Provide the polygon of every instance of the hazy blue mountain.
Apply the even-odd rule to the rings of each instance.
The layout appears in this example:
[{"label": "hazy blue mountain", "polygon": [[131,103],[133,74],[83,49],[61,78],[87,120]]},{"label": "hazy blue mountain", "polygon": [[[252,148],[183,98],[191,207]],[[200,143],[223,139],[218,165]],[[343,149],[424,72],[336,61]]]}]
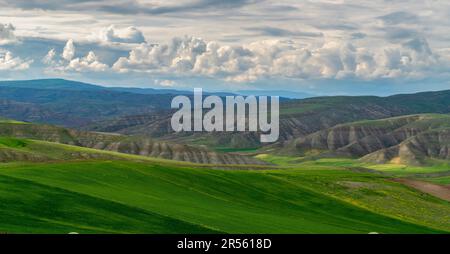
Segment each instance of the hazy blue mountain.
[{"label": "hazy blue mountain", "polygon": [[[194,92],[191,90],[161,89],[151,88],[125,87],[127,86],[119,87],[113,87],[90,84],[82,82],[75,81],[62,79],[40,79],[36,80],[28,80],[6,81],[0,81],[0,87],[40,89],[72,90],[73,91],[96,91],[105,90],[113,92],[125,92],[139,94],[159,94],[182,95],[190,95]],[[213,95],[223,96],[234,95],[233,93],[221,92],[209,92],[205,91],[204,94],[206,95],[215,94]]]},{"label": "hazy blue mountain", "polygon": [[59,79],[50,79],[48,80],[14,81],[8,81],[0,82],[0,115],[11,118],[24,121],[47,123],[73,127],[109,118],[134,114],[152,113],[156,110],[166,109],[170,108],[170,104],[173,94],[139,94],[127,92],[115,91],[104,87],[78,82]]},{"label": "hazy blue mountain", "polygon": [[277,96],[292,99],[301,99],[315,97],[316,95],[308,93],[290,91],[282,90],[242,90],[237,92],[238,94],[247,96],[251,95],[258,96]]},{"label": "hazy blue mountain", "polygon": [[62,79],[42,79],[38,80],[28,80],[6,81],[0,81],[0,87],[10,87],[21,88],[42,89],[47,89],[70,90],[102,90],[106,89],[105,87],[89,84],[81,82]]}]

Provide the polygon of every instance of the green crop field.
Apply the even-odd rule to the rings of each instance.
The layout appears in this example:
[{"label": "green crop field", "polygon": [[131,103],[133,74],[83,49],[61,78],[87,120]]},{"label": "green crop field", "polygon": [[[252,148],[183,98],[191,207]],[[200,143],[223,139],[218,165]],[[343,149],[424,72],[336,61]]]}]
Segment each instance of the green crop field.
[{"label": "green crop field", "polygon": [[440,184],[446,185],[450,185],[450,176],[445,176],[443,177],[437,177],[429,179],[427,180],[429,181]]},{"label": "green crop field", "polygon": [[[262,233],[266,232],[281,233],[293,232],[304,233],[366,233],[374,231],[386,233],[403,232],[438,232],[446,229],[449,225],[419,225],[397,218],[385,216],[367,210],[359,206],[311,188],[311,184],[319,186],[323,184],[358,178],[376,182],[382,181],[371,176],[337,171],[317,171],[304,173],[298,170],[290,170],[285,172],[273,171],[233,171],[180,168],[142,163],[118,161],[95,161],[91,162],[74,162],[43,164],[6,165],[1,168],[2,202],[5,222],[0,226],[1,231],[14,232],[27,232],[31,226],[27,223],[22,223],[24,216],[26,220],[36,220],[37,227],[32,230],[46,232],[45,222],[49,222],[47,230],[54,232],[144,232],[149,233],[172,232],[191,232]],[[431,198],[423,199],[419,195],[404,189],[405,195],[429,205],[450,212],[450,207]],[[393,184],[398,189],[403,189]]]},{"label": "green crop field", "polygon": [[[203,165],[122,154],[42,141],[3,137],[0,140],[0,153],[11,155],[11,161],[0,164],[0,232],[17,233],[263,233],[439,233],[450,231],[450,203],[393,182],[384,175],[352,171],[344,168],[358,163],[348,159],[327,159],[300,163],[294,158],[266,155],[258,156],[278,164],[256,170],[234,170],[236,166]],[[24,157],[32,161],[21,161]]]},{"label": "green crop field", "polygon": [[[230,233],[367,233],[371,232],[390,233],[436,233],[450,231],[448,216],[450,212],[449,203],[407,188],[375,174],[359,173],[326,166],[312,166],[273,170],[215,170],[196,167],[192,165],[152,159],[137,161],[138,156],[116,157],[114,153],[100,152],[112,155],[112,160],[99,159],[43,162],[20,162],[2,163],[0,167],[0,212],[1,216],[0,231],[13,233],[26,232],[40,232],[65,233],[74,231],[81,233],[187,233],[215,232]],[[82,150],[93,154],[94,150],[42,142],[48,148],[49,156],[59,156],[65,152]],[[21,140],[25,145],[3,139],[2,144],[7,144],[14,149],[27,149],[38,145],[41,141]],[[428,209],[425,215],[421,214],[422,209]],[[419,209],[409,209],[412,204]]]}]

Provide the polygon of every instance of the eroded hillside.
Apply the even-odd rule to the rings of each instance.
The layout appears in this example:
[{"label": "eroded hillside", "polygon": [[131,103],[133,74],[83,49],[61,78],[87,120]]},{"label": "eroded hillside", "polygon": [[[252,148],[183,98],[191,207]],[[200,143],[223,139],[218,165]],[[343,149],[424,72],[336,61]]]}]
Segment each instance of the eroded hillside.
[{"label": "eroded hillside", "polygon": [[409,164],[427,164],[430,159],[443,160],[448,160],[450,157],[450,116],[445,114],[421,114],[389,118],[380,120],[364,121],[338,125],[334,127],[319,131],[302,138],[296,139],[295,146],[299,153],[304,153],[311,150],[316,150],[341,156],[362,157],[362,160],[370,162],[383,163],[391,162]]},{"label": "eroded hillside", "polygon": [[[265,163],[250,157],[234,154],[221,153],[208,150],[207,148],[182,144],[175,144],[168,142],[161,142],[152,140],[151,138],[139,136],[130,136],[114,134],[80,131],[47,125],[42,125],[8,121],[2,120],[0,123],[0,136],[7,137],[14,137],[41,140],[84,147],[145,156],[191,162],[199,163],[218,164],[263,164]],[[0,150],[0,160],[6,160],[19,157],[23,160],[41,160],[34,155],[12,150]]]}]

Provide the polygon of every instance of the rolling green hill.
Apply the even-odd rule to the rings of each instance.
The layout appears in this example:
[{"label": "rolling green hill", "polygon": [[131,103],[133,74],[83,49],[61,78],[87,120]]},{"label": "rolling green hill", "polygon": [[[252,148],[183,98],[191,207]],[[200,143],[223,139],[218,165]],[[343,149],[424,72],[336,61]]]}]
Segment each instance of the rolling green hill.
[{"label": "rolling green hill", "polygon": [[271,170],[213,170],[217,165],[192,164],[85,148],[48,142],[11,138],[1,138],[0,148],[30,153],[42,159],[28,163],[19,158],[0,164],[0,232],[65,233],[69,232],[90,233],[240,233],[366,233],[370,232],[391,233],[430,233],[449,232],[450,203],[422,193],[391,181],[382,175],[346,170],[338,166],[297,166],[293,167],[273,166]]},{"label": "rolling green hill", "polygon": [[[383,233],[406,232],[437,232],[450,229],[444,218],[450,210],[449,204],[430,197],[422,197],[419,193],[370,175],[333,171],[304,172],[296,170],[286,172],[238,171],[225,171],[171,167],[141,163],[97,161],[93,162],[70,162],[49,164],[7,165],[0,168],[2,213],[8,215],[0,225],[0,230],[10,232],[47,231],[64,233],[72,231],[83,232],[143,232],[148,233],[175,232],[194,233],[203,231],[235,233],[287,233],[366,233],[374,231]],[[383,199],[383,191],[364,187],[364,184],[397,192],[409,202],[428,208],[429,213],[423,221],[412,215],[405,218],[399,206],[397,213],[388,216],[365,209],[357,202],[366,202],[363,198]],[[316,189],[323,184],[336,184],[347,179],[357,183],[363,181],[362,187],[353,189],[355,198],[340,199],[321,192],[322,188]],[[32,221],[40,227],[32,227],[24,221]],[[142,221],[140,227],[134,226]],[[346,189],[344,184],[339,190]],[[316,178],[313,182],[305,184]]]},{"label": "rolling green hill", "polygon": [[[12,137],[47,141],[84,147],[118,152],[152,157],[199,163],[222,164],[265,164],[263,162],[248,156],[244,156],[236,154],[229,154],[216,152],[203,147],[165,142],[159,142],[147,137],[137,136],[129,136],[105,133],[90,132],[73,130],[55,126],[20,122],[3,118],[0,121],[0,140],[4,137],[8,138]],[[0,151],[0,161],[9,160],[15,156],[21,156],[25,160],[38,160],[38,158],[22,151],[8,151],[7,153],[4,149]]]},{"label": "rolling green hill", "polygon": [[[260,147],[258,133],[170,133],[169,115],[160,105],[168,105],[172,95],[154,95],[152,91],[133,93],[62,80],[45,81],[0,82],[0,113],[18,120],[0,118],[0,233],[265,233],[450,233],[450,191],[449,187],[450,133],[450,91],[445,91],[383,97],[364,96],[352,97],[340,96],[281,101],[280,143]],[[33,122],[57,123],[68,126],[83,126],[88,132]]]}]

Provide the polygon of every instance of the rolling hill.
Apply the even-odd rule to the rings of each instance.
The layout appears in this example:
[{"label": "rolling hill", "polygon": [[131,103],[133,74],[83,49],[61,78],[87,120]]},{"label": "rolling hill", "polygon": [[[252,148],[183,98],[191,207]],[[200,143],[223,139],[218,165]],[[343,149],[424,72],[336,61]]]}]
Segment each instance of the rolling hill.
[{"label": "rolling hill", "polygon": [[[170,140],[177,143],[199,144],[221,148],[256,148],[262,146],[259,142],[259,133],[174,133],[170,126],[170,101],[177,91],[167,90],[147,90],[127,88],[110,88],[59,79],[51,80],[9,81],[0,82],[0,114],[9,118],[32,122],[55,124],[67,127],[74,127],[86,130],[148,136],[164,140]],[[404,94],[385,97],[367,96],[341,96],[319,97],[295,100],[282,100],[280,107],[280,141],[282,142],[306,136],[312,133],[344,123],[362,120],[372,120],[404,115],[424,113],[450,113],[450,90],[446,91],[426,92],[411,94]]]},{"label": "rolling hill", "polygon": [[[0,115],[10,118],[25,121],[60,125],[67,127],[79,127],[91,123],[103,120],[127,115],[146,114],[152,114],[170,109],[170,104],[173,97],[180,94],[192,96],[192,91],[180,91],[168,89],[135,88],[119,87],[106,87],[79,82],[61,79],[43,79],[41,80],[6,81],[0,81]],[[231,95],[228,93],[215,93],[220,96]]]},{"label": "rolling hill", "polygon": [[[332,127],[338,124],[363,120],[372,120],[404,115],[423,113],[450,113],[450,90],[445,91],[429,92],[413,94],[397,95],[386,97],[364,96],[348,96],[320,97],[297,100],[285,100],[280,105],[280,143],[303,137],[318,131]],[[250,148],[262,147],[259,141],[259,133],[174,133],[170,126],[170,114],[163,112],[162,113],[131,115],[99,121],[91,125],[83,126],[85,130],[105,131],[136,135],[141,134],[164,140],[169,140],[179,143],[194,143],[203,144],[213,147]]]},{"label": "rolling hill", "polygon": [[448,185],[450,150],[450,91],[432,92],[384,97],[361,96],[357,97],[336,96],[281,101],[281,142],[260,148],[258,133],[172,133],[169,125],[170,111],[166,108],[173,94],[154,94],[151,90],[113,89],[62,80],[0,82],[0,113],[7,117],[0,120],[0,232],[13,233],[295,233],[450,233],[450,209]]},{"label": "rolling hill", "polygon": [[[211,151],[206,148],[166,142],[157,142],[147,137],[118,135],[114,134],[89,132],[81,131],[48,125],[34,124],[4,119],[0,121],[0,138],[4,137],[9,140],[12,137],[47,141],[84,147],[118,152],[152,157],[199,163],[222,164],[264,164],[266,163],[253,158],[236,154],[228,154]],[[12,158],[18,157],[24,160],[39,160],[39,156],[27,153],[18,148],[23,148],[26,150],[26,145],[16,147],[12,150],[0,149],[0,161],[8,161]]]},{"label": "rolling hill", "polygon": [[69,127],[74,127],[97,121],[114,117],[135,114],[151,113],[156,110],[170,108],[170,103],[173,95],[169,94],[140,94],[111,90],[101,87],[77,82],[62,80],[36,80],[34,81],[20,81],[0,82],[0,115],[10,118],[24,121],[53,124]]},{"label": "rolling hill", "polygon": [[[441,233],[450,231],[450,225],[446,219],[450,211],[449,203],[409,188],[381,175],[351,171],[333,167],[286,168],[282,170],[213,170],[197,165],[149,158],[46,142],[55,149],[43,149],[38,145],[28,149],[49,157],[59,156],[55,152],[79,150],[86,154],[102,154],[110,157],[66,158],[62,161],[23,162],[20,157],[14,162],[0,164],[0,231],[12,233],[66,233],[70,232],[87,233],[366,233],[370,232],[391,233]],[[20,142],[31,142],[26,140],[3,141],[3,146],[18,148]],[[407,209],[413,205],[417,209]]]},{"label": "rolling hill", "polygon": [[398,163],[414,165],[420,165],[432,163],[432,160],[450,160],[450,115],[444,114],[419,114],[375,120],[362,121],[337,125],[331,128],[319,131],[302,138],[297,139],[294,143],[297,150],[301,153],[317,150],[323,153],[332,152],[330,153],[340,156],[362,157],[363,161],[382,163],[394,162]]}]

